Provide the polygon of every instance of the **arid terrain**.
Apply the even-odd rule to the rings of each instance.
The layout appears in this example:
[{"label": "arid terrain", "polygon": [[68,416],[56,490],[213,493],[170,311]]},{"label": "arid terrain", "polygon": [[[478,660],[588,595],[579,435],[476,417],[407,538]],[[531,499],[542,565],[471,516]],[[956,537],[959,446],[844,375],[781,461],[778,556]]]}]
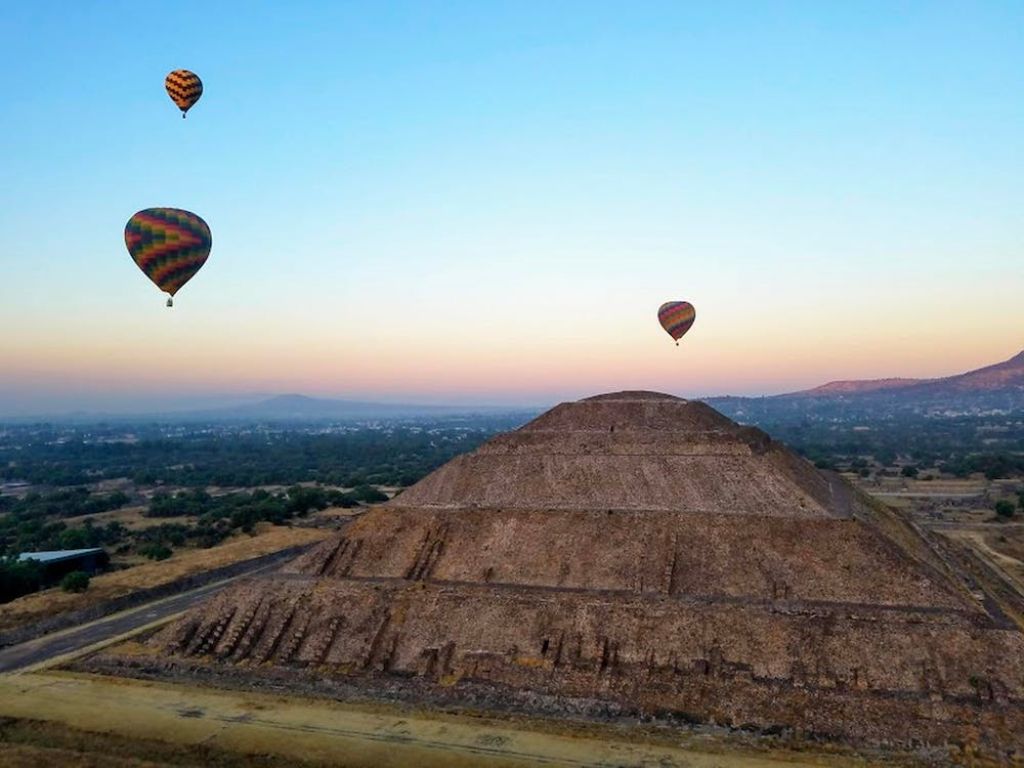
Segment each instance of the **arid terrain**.
[{"label": "arid terrain", "polygon": [[[274,694],[226,691],[178,684],[149,683],[89,675],[46,672],[0,680],[0,704],[6,717],[0,720],[0,757],[5,765],[37,765],[46,760],[75,768],[105,765],[170,765],[287,768],[330,765],[351,768],[440,768],[450,766],[602,766],[684,768],[798,768],[803,765],[842,768],[883,765],[921,768],[930,762],[919,757],[856,752],[835,746],[816,750],[777,739],[766,742],[721,730],[664,728],[630,721],[596,724],[505,715],[447,712],[382,703],[343,703]],[[950,747],[931,752],[930,759],[974,760],[973,748]]]},{"label": "arid terrain", "polygon": [[[183,548],[157,563],[135,557],[128,568],[97,576],[84,595],[49,590],[20,598],[0,609],[12,628],[180,585],[244,562],[261,566],[238,576],[12,647],[0,663],[31,665],[2,679],[0,753],[12,765],[59,759],[67,764],[259,765],[686,765],[691,766],[1008,764],[1021,758],[1024,602],[1021,598],[1021,523],[995,517],[993,502],[1016,497],[1019,481],[948,477],[927,468],[914,477],[876,463],[870,472],[819,471],[756,428],[738,426],[704,405],[650,393],[620,393],[566,404],[455,459],[378,507],[313,509],[289,526],[256,525],[210,549]],[[145,531],[155,525],[144,507],[96,513],[90,523]],[[195,525],[196,516],[159,518],[161,524]],[[264,557],[312,545],[292,561]],[[236,490],[207,486],[211,499]]]},{"label": "arid terrain", "polygon": [[452,462],[280,571],[235,585],[138,646],[101,652],[79,668],[102,672],[369,701],[387,699],[440,707],[535,713],[597,721],[638,717],[860,746],[926,750],[976,743],[998,756],[1019,752],[1024,731],[1024,646],[1019,595],[1002,587],[992,565],[851,487],[837,475],[822,474],[757,430],[738,427],[704,405],[643,393],[621,393],[562,406]]},{"label": "arid terrain", "polygon": [[971,551],[1011,584],[1017,592],[1024,595],[1024,514],[1004,520],[993,512],[993,501],[1016,499],[1022,485],[1017,480],[990,480],[979,474],[967,479],[944,478],[927,475],[922,479],[901,477],[876,477],[866,481],[851,474],[848,479],[876,498],[904,513],[918,525]]}]

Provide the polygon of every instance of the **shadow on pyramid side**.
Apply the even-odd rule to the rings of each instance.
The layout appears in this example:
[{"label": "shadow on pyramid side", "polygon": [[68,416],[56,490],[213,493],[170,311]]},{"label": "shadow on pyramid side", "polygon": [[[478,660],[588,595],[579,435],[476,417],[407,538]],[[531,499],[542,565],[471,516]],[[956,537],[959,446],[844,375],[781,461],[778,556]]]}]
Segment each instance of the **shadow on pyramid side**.
[{"label": "shadow on pyramid side", "polygon": [[1024,635],[1003,609],[1007,597],[989,595],[951,553],[891,510],[876,504],[837,477],[823,474],[757,429],[741,427],[704,404],[653,393],[625,392],[560,405],[516,431],[496,437],[474,452],[457,458],[280,571],[232,587],[149,640],[164,670],[186,670],[229,682],[283,681],[333,695],[381,695],[438,703],[596,715],[648,713],[677,720],[819,735],[855,743],[943,743],[975,734],[999,749],[1024,748]]}]

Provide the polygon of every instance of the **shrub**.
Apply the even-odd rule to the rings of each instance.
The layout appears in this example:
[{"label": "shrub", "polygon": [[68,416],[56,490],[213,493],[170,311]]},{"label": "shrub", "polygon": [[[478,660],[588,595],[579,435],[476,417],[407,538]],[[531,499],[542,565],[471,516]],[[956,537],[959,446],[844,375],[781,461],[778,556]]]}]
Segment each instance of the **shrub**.
[{"label": "shrub", "polygon": [[163,544],[155,543],[143,546],[138,550],[140,554],[152,560],[161,561],[170,558],[173,552],[171,548]]},{"label": "shrub", "polygon": [[90,577],[85,571],[74,571],[65,575],[62,579],[60,583],[61,588],[66,592],[80,593],[87,590],[90,582]]},{"label": "shrub", "polygon": [[355,497],[349,494],[333,489],[327,492],[327,498],[328,502],[331,506],[345,508],[353,508],[359,506],[359,502]]},{"label": "shrub", "polygon": [[361,485],[356,487],[352,490],[351,495],[358,500],[368,504],[383,502],[387,501],[388,497],[378,489],[370,485]]},{"label": "shrub", "polygon": [[39,589],[42,583],[42,571],[38,562],[34,560],[19,561],[14,559],[0,558],[0,603],[6,602]]},{"label": "shrub", "polygon": [[286,512],[293,515],[304,515],[311,510],[321,510],[327,507],[329,503],[327,495],[323,489],[315,487],[309,488],[294,486],[288,489]]},{"label": "shrub", "polygon": [[901,473],[903,477],[912,478],[916,478],[919,473],[918,467],[913,465],[910,465],[903,467]]},{"label": "shrub", "polygon": [[995,512],[998,517],[1004,519],[1008,519],[1014,515],[1015,511],[1015,505],[1011,502],[1007,500],[1001,500],[995,503]]},{"label": "shrub", "polygon": [[62,532],[59,539],[61,549],[73,550],[86,548],[90,546],[88,532],[82,527],[77,529],[68,529]]}]

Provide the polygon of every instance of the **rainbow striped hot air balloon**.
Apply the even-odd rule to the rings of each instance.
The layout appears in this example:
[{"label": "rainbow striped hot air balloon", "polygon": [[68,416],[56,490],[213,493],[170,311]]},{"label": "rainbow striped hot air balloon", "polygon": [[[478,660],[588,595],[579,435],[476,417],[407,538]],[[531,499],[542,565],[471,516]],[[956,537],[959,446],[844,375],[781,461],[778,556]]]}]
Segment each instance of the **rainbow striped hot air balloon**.
[{"label": "rainbow striped hot air balloon", "polygon": [[695,309],[691,303],[683,301],[673,301],[662,304],[658,311],[658,319],[662,327],[676,342],[677,347],[680,338],[688,332],[695,320]]},{"label": "rainbow striped hot air balloon", "polygon": [[[188,211],[172,208],[150,208],[138,212],[130,218],[125,228],[125,240],[127,248],[136,264],[158,288],[173,297],[180,288],[191,279],[206,262],[212,246],[211,230],[203,219]],[[168,297],[167,306],[173,306],[173,299]]]}]

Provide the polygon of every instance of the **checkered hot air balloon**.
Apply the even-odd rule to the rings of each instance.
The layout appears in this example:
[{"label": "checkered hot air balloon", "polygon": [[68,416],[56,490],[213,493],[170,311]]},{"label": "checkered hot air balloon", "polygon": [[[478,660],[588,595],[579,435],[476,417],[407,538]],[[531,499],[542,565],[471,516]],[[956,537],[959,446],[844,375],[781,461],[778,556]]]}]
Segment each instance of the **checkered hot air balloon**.
[{"label": "checkered hot air balloon", "polygon": [[[172,208],[150,208],[138,212],[131,217],[125,228],[125,240],[127,248],[136,264],[150,280],[171,297],[198,272],[208,258],[212,244],[211,230],[203,219],[188,211]],[[173,306],[172,298],[168,298],[167,306]]]},{"label": "checkered hot air balloon", "polygon": [[203,92],[203,84],[199,77],[191,71],[182,69],[170,72],[165,79],[165,87],[170,97],[182,112],[182,117],[185,118],[187,111],[199,100]]},{"label": "checkered hot air balloon", "polygon": [[664,329],[676,342],[677,346],[680,338],[688,332],[695,320],[695,308],[689,302],[681,301],[673,301],[662,304],[658,311],[658,318],[661,325]]}]

